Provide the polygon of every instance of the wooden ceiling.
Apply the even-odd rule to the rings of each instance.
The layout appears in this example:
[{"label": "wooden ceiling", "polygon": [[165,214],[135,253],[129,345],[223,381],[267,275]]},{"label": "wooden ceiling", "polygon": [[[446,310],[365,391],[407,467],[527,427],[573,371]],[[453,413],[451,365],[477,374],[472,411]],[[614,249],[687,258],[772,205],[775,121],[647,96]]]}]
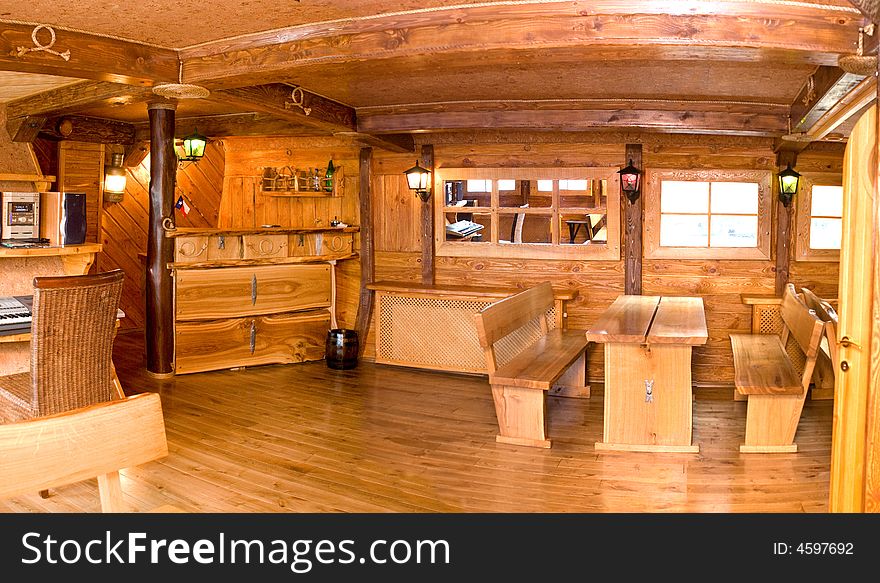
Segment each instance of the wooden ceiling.
[{"label": "wooden ceiling", "polygon": [[[578,131],[616,128],[778,137],[793,132],[807,132],[863,79],[837,69],[838,56],[855,53],[861,27],[870,22],[849,0],[644,0],[520,0],[516,2],[452,0],[300,0],[216,0],[194,12],[189,3],[155,0],[96,9],[91,2],[32,0],[0,15],[0,87],[6,74],[17,80],[0,91],[0,100],[7,101],[10,132],[16,140],[32,139],[41,131],[51,134],[61,117],[76,116],[82,124],[107,120],[133,126],[125,135],[143,136],[147,101],[157,98],[149,88],[161,83],[194,83],[212,91],[208,99],[179,101],[178,132],[195,125],[216,135],[293,134],[346,134],[395,149],[408,149],[414,132],[495,129]],[[302,87],[304,108],[292,104],[292,88]],[[862,108],[871,88],[864,86],[854,110]],[[866,37],[867,52],[876,52],[876,37]],[[845,122],[831,129],[845,131]]]}]

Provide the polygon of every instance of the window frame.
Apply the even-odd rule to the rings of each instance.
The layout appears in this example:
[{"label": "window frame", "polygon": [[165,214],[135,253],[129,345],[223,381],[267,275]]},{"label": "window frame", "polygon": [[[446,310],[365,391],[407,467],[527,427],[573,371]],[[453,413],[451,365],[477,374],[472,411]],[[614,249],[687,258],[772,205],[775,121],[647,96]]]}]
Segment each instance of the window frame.
[{"label": "window frame", "polygon": [[[435,256],[462,257],[474,257],[575,260],[619,260],[621,247],[619,167],[534,167],[505,167],[501,168],[439,168],[435,170],[433,196],[435,227]],[[480,179],[493,181],[490,206],[474,207],[456,207],[457,211],[491,216],[491,233],[498,234],[501,216],[520,213],[551,217],[551,243],[515,243],[446,241],[445,214],[450,211],[444,204],[444,182],[448,180],[463,180]],[[559,208],[560,198],[558,180],[607,180],[605,213],[606,217],[607,243],[602,245],[562,244],[569,234],[561,232],[560,216],[566,214],[577,214],[568,212],[569,208],[579,210],[586,207],[575,207]],[[553,180],[552,203],[549,207],[520,208],[500,206],[497,181],[502,179],[523,180]]]},{"label": "window frame", "polygon": [[[644,237],[644,255],[646,259],[688,259],[771,260],[772,198],[772,187],[773,173],[769,170],[735,170],[713,169],[694,170],[672,169],[646,169],[643,193],[645,208],[643,233]],[[756,247],[676,247],[660,245],[661,191],[661,183],[665,180],[675,181],[724,182],[749,182],[758,184],[757,243]]]},{"label": "window frame", "polygon": [[[809,246],[811,223],[812,190],[813,186],[842,186],[842,175],[833,173],[803,173],[796,200],[796,224],[795,261],[840,262],[840,249],[813,249]],[[841,224],[844,217],[841,216]]]}]

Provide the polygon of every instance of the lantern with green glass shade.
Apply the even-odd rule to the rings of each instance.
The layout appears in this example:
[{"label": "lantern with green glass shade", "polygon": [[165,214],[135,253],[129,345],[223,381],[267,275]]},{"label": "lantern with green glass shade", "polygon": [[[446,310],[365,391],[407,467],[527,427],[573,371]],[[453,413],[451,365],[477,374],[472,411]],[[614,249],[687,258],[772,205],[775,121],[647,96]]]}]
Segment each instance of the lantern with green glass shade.
[{"label": "lantern with green glass shade", "polygon": [[779,200],[787,207],[790,205],[793,198],[797,192],[800,174],[791,168],[790,162],[785,169],[778,174],[779,186]]},{"label": "lantern with green glass shade", "polygon": [[201,134],[196,130],[191,134],[183,138],[184,156],[179,158],[180,161],[197,162],[204,156],[207,138]]}]

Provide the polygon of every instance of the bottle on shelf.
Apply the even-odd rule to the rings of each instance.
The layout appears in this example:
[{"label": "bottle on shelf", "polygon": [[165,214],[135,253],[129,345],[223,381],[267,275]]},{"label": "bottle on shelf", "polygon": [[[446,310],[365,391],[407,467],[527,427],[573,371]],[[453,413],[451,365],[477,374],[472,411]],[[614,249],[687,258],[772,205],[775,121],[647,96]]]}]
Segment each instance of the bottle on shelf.
[{"label": "bottle on shelf", "polygon": [[325,174],[324,186],[324,190],[328,192],[332,191],[333,187],[333,177],[335,170],[332,159],[328,163],[328,165]]}]

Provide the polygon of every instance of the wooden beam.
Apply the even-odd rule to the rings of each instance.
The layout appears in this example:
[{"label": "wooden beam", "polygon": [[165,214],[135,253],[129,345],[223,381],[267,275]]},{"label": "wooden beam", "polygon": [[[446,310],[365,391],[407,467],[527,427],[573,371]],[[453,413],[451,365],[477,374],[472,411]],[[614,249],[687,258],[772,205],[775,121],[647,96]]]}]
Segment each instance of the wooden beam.
[{"label": "wooden beam", "polygon": [[415,152],[415,145],[412,135],[406,134],[395,134],[375,135],[357,132],[337,132],[333,135],[340,137],[348,137],[356,140],[368,146],[378,148],[397,153],[411,153]]},{"label": "wooden beam", "polygon": [[123,165],[127,168],[135,167],[141,163],[148,156],[150,149],[150,140],[137,140],[136,142],[130,145],[125,148]]},{"label": "wooden beam", "polygon": [[677,111],[653,109],[561,109],[557,110],[525,109],[496,110],[490,113],[470,110],[442,111],[427,113],[408,113],[360,114],[358,121],[358,130],[365,133],[398,133],[430,129],[441,130],[495,129],[535,129],[549,131],[578,131],[614,128],[638,129],[667,132],[703,133],[773,137],[787,132],[787,116],[777,112],[730,112],[681,110]]},{"label": "wooden beam", "polygon": [[43,127],[47,119],[47,116],[23,116],[15,118],[9,118],[6,125],[8,134],[13,142],[25,142],[29,143],[35,140]]},{"label": "wooden beam", "polygon": [[[325,132],[293,124],[288,120],[279,118],[267,113],[251,113],[198,116],[184,118],[178,117],[176,121],[175,132],[175,138],[182,138],[196,130],[203,135],[214,138],[234,136],[284,136],[325,135]],[[136,124],[137,138],[141,139],[149,136],[149,124]]]},{"label": "wooden beam", "polygon": [[850,51],[863,17],[852,7],[797,3],[760,3],[738,0],[721,3],[699,2],[680,8],[665,0],[639,1],[636,14],[632,3],[621,0],[590,1],[589,10],[572,9],[571,3],[519,3],[457,6],[366,17],[357,17],[335,22],[331,30],[323,22],[239,36],[182,50],[182,82],[224,87],[241,86],[265,81],[269,76],[276,79],[294,78],[296,69],[309,65],[417,55],[421,58],[439,53],[478,53],[500,47],[513,53],[522,49],[594,50],[592,57],[608,59],[719,59],[761,62],[773,50],[775,61],[835,65],[839,54]]},{"label": "wooden beam", "polygon": [[812,139],[817,141],[822,139],[857,112],[861,111],[867,105],[877,100],[878,85],[876,76],[870,76],[865,78],[816,121],[806,132]]},{"label": "wooden beam", "polygon": [[791,106],[790,116],[792,123],[791,132],[800,132],[812,126],[843,97],[862,81],[864,76],[847,73],[838,67],[820,66],[801,89]]},{"label": "wooden beam", "polygon": [[[642,263],[643,251],[642,240],[643,218],[643,205],[641,196],[634,202],[630,202],[626,196],[621,196],[621,203],[625,208],[624,214],[625,220],[624,226],[625,230],[625,294],[642,295]],[[642,160],[642,144],[626,144],[624,165],[631,164],[644,172]]]},{"label": "wooden beam", "polygon": [[174,197],[177,163],[174,141],[175,105],[171,103],[158,102],[149,104],[148,112],[152,129],[150,148],[151,152],[149,194],[149,217],[147,251],[146,301],[146,368],[148,373],[160,378],[173,376],[174,337],[173,332],[174,319],[172,278],[167,265],[173,261],[173,240],[164,236],[163,219],[174,216]]},{"label": "wooden beam", "polygon": [[40,132],[43,137],[59,140],[63,139],[84,142],[131,145],[135,143],[135,128],[133,124],[112,120],[72,115],[49,119]]},{"label": "wooden beam", "polygon": [[[434,229],[434,204],[433,187],[431,187],[432,194],[424,204],[419,200],[421,212],[420,220],[421,230],[421,249],[422,283],[426,285],[433,285],[435,281],[435,252]],[[426,144],[421,146],[420,165],[431,172],[431,180],[433,181],[434,169],[434,145]]]},{"label": "wooden beam", "polygon": [[355,109],[304,90],[297,91],[297,96],[292,95],[294,87],[286,84],[274,83],[247,87],[213,91],[211,99],[239,107],[245,110],[267,113],[284,120],[291,121],[303,126],[333,133],[341,131],[356,131]]},{"label": "wooden beam", "polygon": [[165,82],[178,82],[178,57],[176,51],[108,37],[57,28],[0,22],[0,70],[13,71],[97,80],[136,85],[149,86]]},{"label": "wooden beam", "polygon": [[363,356],[373,311],[374,292],[367,287],[375,281],[375,256],[373,230],[372,201],[372,148],[366,147],[360,149],[359,160],[359,199],[360,221],[360,255],[361,281],[355,328],[358,334],[359,342],[359,355]]},{"label": "wooden beam", "polygon": [[876,0],[850,0],[850,4],[859,9],[864,16],[871,22],[876,23],[880,23],[880,1]]},{"label": "wooden beam", "polygon": [[56,116],[79,113],[83,108],[110,105],[123,105],[142,102],[155,96],[150,89],[129,86],[122,84],[97,81],[83,81],[7,102],[7,115],[9,119],[27,116]]},{"label": "wooden beam", "polygon": [[[794,211],[794,201],[787,207],[779,199],[779,190],[778,181],[774,175],[774,182],[771,189],[776,200],[776,211],[777,215],[776,230],[775,277],[775,292],[777,296],[781,297],[790,277],[791,245],[791,229],[792,215]],[[798,157],[796,152],[783,150],[777,153],[777,172],[786,168],[789,163],[794,168]]]}]

